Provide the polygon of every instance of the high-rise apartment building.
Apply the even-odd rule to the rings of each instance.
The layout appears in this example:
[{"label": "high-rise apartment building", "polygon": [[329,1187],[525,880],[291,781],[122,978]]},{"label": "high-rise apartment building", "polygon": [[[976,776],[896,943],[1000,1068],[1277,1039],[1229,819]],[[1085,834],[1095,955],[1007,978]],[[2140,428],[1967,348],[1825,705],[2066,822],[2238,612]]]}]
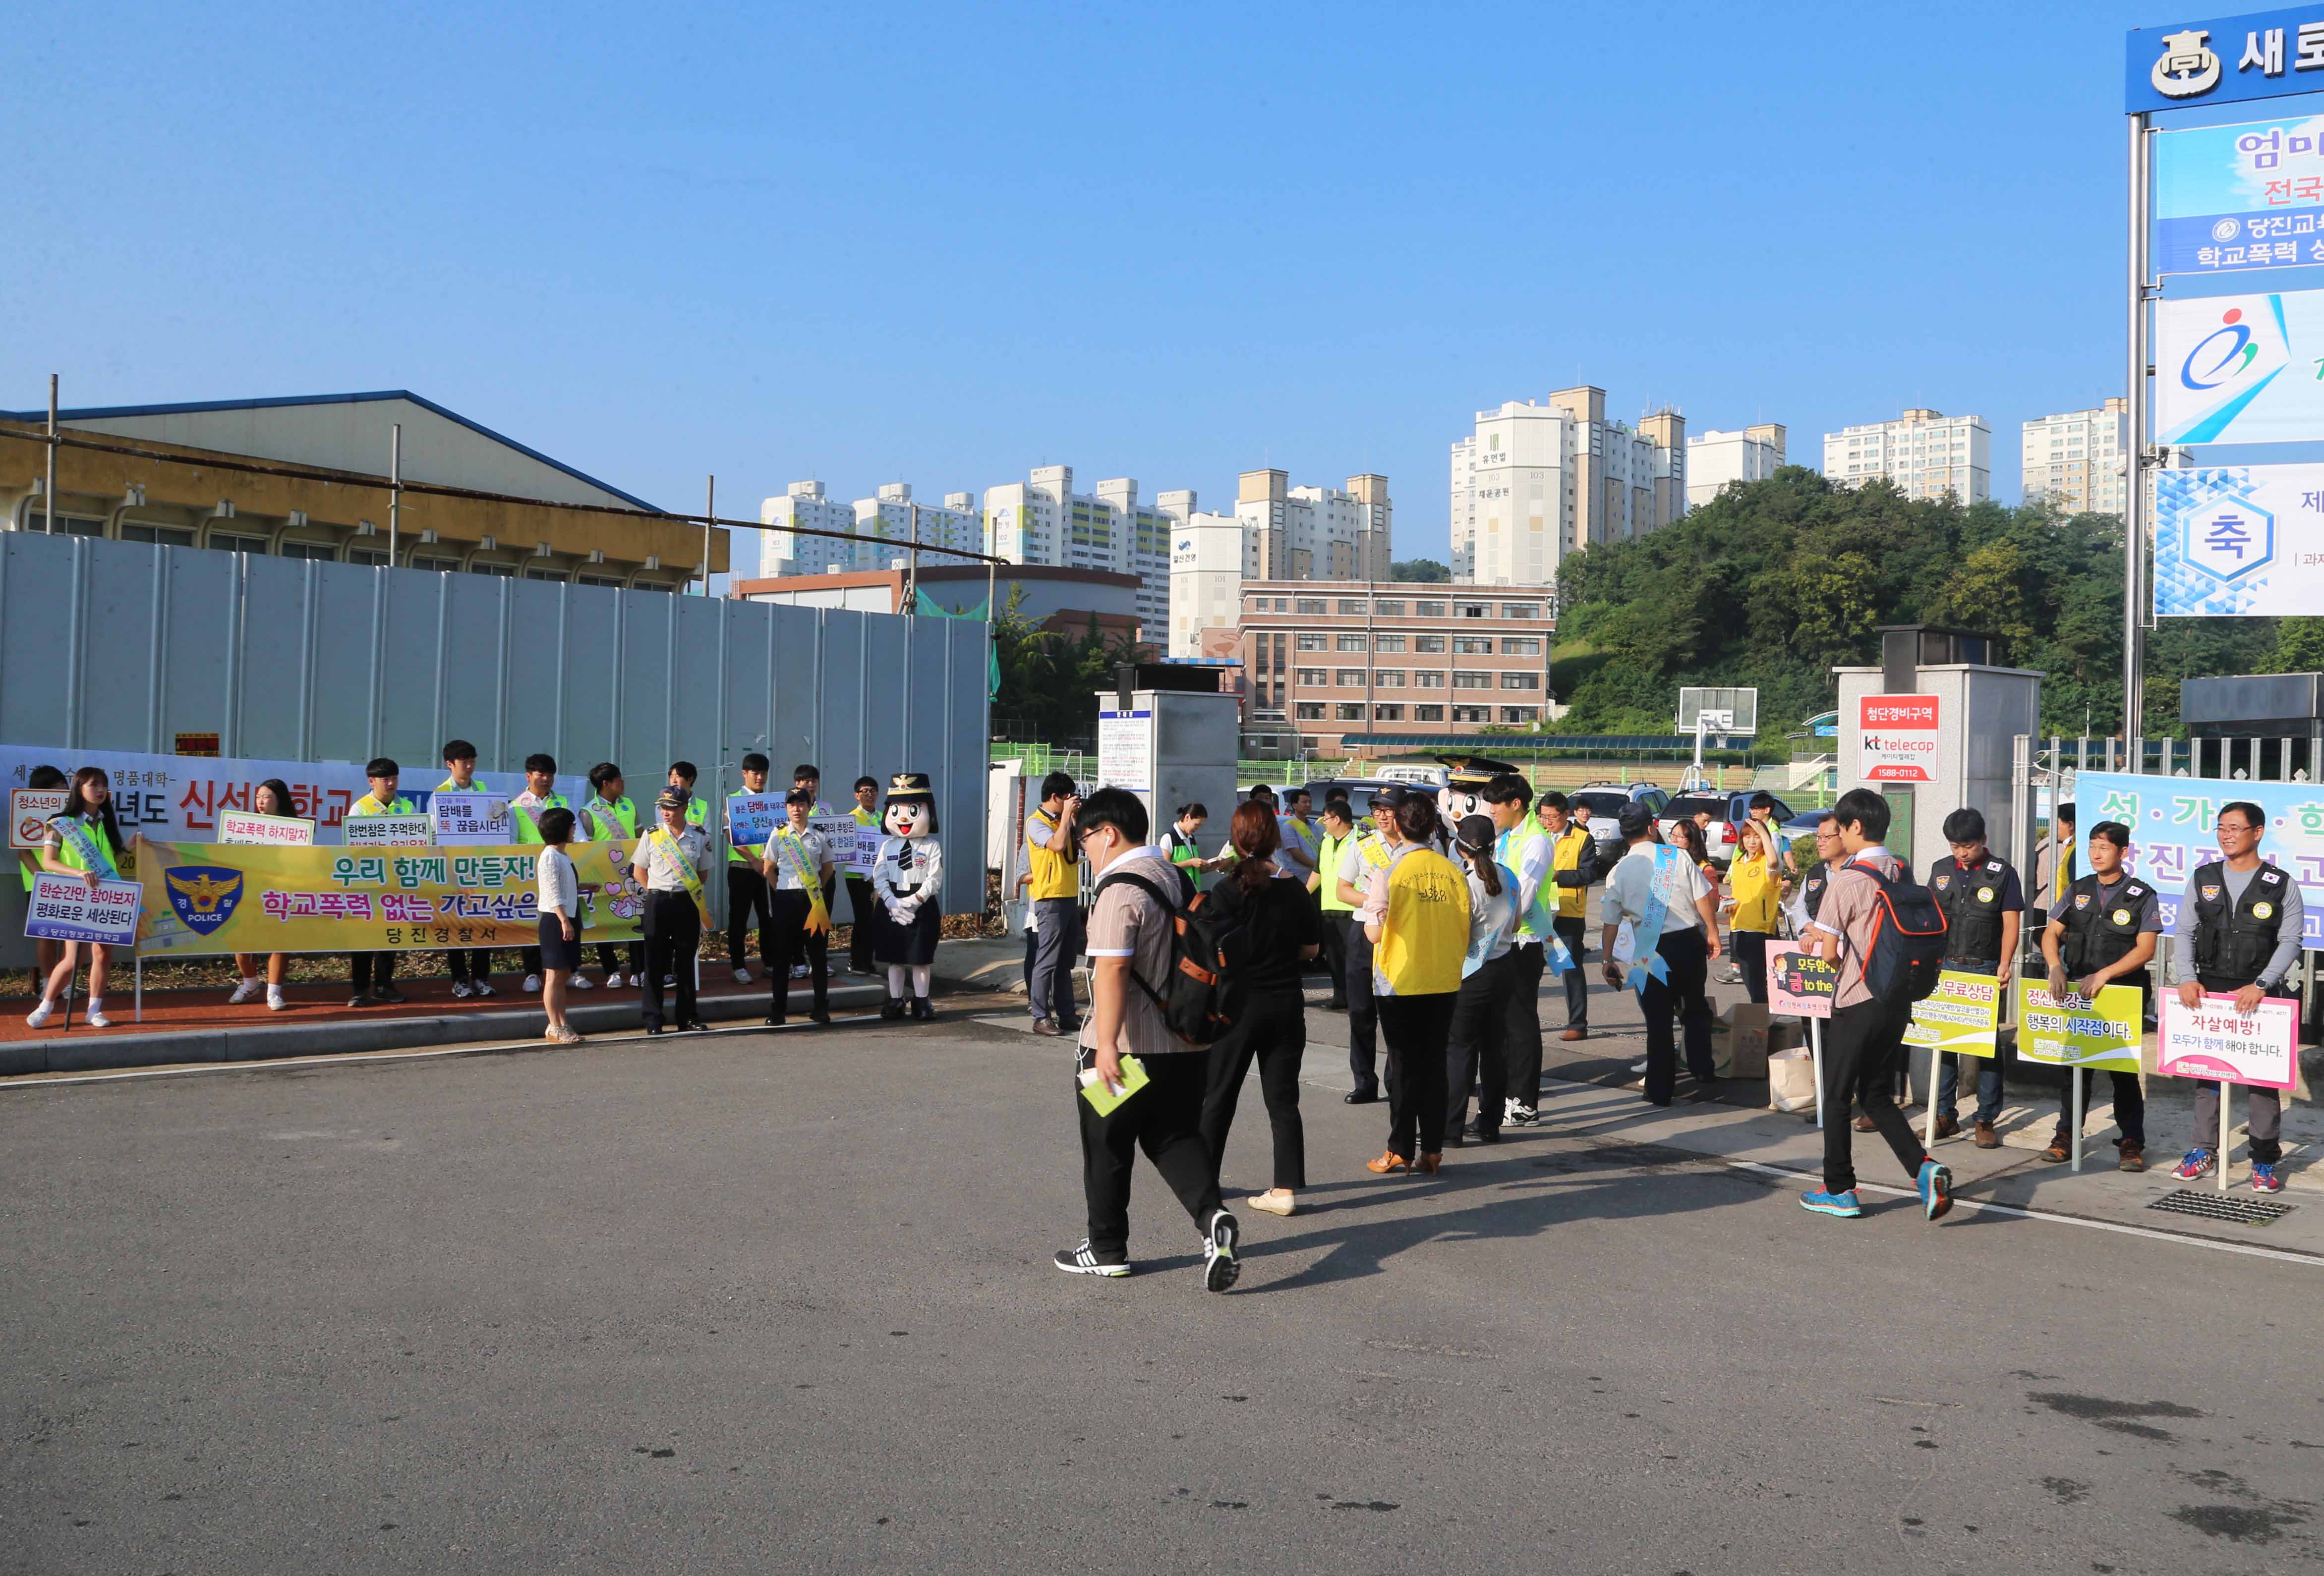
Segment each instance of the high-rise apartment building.
[{"label": "high-rise apartment building", "polygon": [[1911,499],[1939,499],[1951,493],[1969,504],[1990,498],[1990,429],[1981,416],[1946,417],[1932,409],[1907,409],[1897,420],[1847,428],[1823,437],[1823,473],[1830,480],[1855,486],[1876,477],[1886,477]]},{"label": "high-rise apartment building", "polygon": [[[844,503],[828,498],[821,481],[790,483],[784,496],[762,501],[761,522],[853,533],[855,540],[773,532],[761,534],[761,575],[770,578],[833,572],[887,571],[908,558],[915,539],[921,547],[983,551],[983,527],[971,493],[946,493],[943,506],[913,503],[909,484],[893,483],[879,486],[876,497]],[[926,559],[930,566],[964,562],[937,552]]]},{"label": "high-rise apartment building", "polygon": [[1097,569],[1136,575],[1140,580],[1138,606],[1146,641],[1160,645],[1168,621],[1172,530],[1194,512],[1195,493],[1191,490],[1163,492],[1151,506],[1138,502],[1138,481],[1120,477],[1099,482],[1095,494],[1074,493],[1072,467],[1054,465],[1035,469],[1025,483],[1005,484],[985,491],[984,516],[990,551],[1014,563]]},{"label": "high-rise apartment building", "polygon": [[1730,483],[1748,483],[1766,479],[1785,464],[1786,429],[1781,424],[1762,423],[1737,431],[1708,430],[1687,440],[1685,476],[1688,508],[1699,508],[1713,500]]},{"label": "high-rise apartment building", "polygon": [[2022,478],[2024,497],[2028,503],[2043,498],[2069,512],[2106,512],[2120,516],[2126,512],[2128,484],[2126,465],[2130,447],[2126,399],[2108,397],[2099,408],[2052,415],[2024,421],[2022,429]]},{"label": "high-rise apartment building", "polygon": [[1165,650],[1169,657],[1204,657],[1204,631],[1234,629],[1239,619],[1240,591],[1247,571],[1246,525],[1236,516],[1194,512],[1174,528],[1172,545],[1170,583],[1170,625]]},{"label": "high-rise apartment building", "polygon": [[1348,478],[1344,489],[1313,485],[1291,486],[1284,470],[1262,469],[1240,475],[1234,516],[1188,512],[1181,517],[1172,540],[1169,632],[1165,647],[1170,656],[1204,656],[1205,630],[1231,630],[1236,624],[1240,587],[1244,580],[1388,580],[1393,556],[1393,509],[1386,476],[1369,474]]},{"label": "high-rise apartment building", "polygon": [[1636,429],[1606,415],[1604,390],[1585,385],[1552,393],[1545,403],[1508,401],[1496,410],[1476,412],[1474,433],[1451,447],[1451,540],[1455,581],[1478,585],[1538,585],[1554,584],[1563,555],[1594,543],[1632,539],[1682,516],[1687,506],[1687,449],[1684,417],[1668,407],[1645,417]]}]

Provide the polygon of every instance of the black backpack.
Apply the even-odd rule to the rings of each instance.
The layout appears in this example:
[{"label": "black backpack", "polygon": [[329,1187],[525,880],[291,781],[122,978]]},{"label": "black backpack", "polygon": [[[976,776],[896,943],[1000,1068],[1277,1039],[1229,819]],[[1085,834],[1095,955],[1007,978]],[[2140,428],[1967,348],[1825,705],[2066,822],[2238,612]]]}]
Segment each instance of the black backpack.
[{"label": "black backpack", "polygon": [[1908,868],[1900,877],[1889,877],[1867,863],[1849,866],[1872,878],[1878,888],[1872,935],[1859,960],[1867,987],[1876,1000],[1917,1002],[1933,992],[1946,951],[1947,918],[1932,891],[1914,879]]},{"label": "black backpack", "polygon": [[1126,871],[1106,875],[1098,882],[1093,897],[1117,880],[1138,887],[1161,904],[1172,916],[1171,972],[1158,989],[1139,975],[1133,960],[1130,974],[1159,1009],[1170,1032],[1196,1045],[1212,1045],[1231,1028],[1240,999],[1240,976],[1247,962],[1250,939],[1244,916],[1231,906],[1208,903],[1204,894],[1185,895],[1190,884],[1182,872],[1174,871],[1180,892],[1167,894],[1146,877]]}]

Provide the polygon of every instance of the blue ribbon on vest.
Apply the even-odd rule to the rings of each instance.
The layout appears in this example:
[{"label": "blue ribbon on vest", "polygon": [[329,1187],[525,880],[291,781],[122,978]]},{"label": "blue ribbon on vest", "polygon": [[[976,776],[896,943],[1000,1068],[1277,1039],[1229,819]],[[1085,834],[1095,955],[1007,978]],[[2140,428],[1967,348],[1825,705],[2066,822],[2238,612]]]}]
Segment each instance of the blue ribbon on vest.
[{"label": "blue ribbon on vest", "polygon": [[1642,997],[1648,979],[1668,982],[1667,963],[1659,954],[1658,943],[1672,900],[1678,896],[1678,882],[1684,855],[1666,845],[1655,849],[1653,880],[1643,918],[1634,926],[1634,959],[1626,984]]}]

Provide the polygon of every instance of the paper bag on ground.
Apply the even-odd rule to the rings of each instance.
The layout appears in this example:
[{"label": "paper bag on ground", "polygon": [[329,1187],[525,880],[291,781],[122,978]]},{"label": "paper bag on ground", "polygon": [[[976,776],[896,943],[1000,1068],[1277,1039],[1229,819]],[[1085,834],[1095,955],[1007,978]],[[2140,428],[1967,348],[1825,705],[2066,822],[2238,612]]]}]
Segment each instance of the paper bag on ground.
[{"label": "paper bag on ground", "polygon": [[1766,1005],[1748,1002],[1734,1004],[1723,1017],[1713,1043],[1716,1073],[1721,1077],[1753,1078],[1766,1075],[1769,1049],[1770,1018]]},{"label": "paper bag on ground", "polygon": [[1816,1109],[1817,1096],[1812,1053],[1805,1048],[1769,1054],[1766,1060],[1770,1091],[1770,1109],[1789,1112],[1805,1112]]}]

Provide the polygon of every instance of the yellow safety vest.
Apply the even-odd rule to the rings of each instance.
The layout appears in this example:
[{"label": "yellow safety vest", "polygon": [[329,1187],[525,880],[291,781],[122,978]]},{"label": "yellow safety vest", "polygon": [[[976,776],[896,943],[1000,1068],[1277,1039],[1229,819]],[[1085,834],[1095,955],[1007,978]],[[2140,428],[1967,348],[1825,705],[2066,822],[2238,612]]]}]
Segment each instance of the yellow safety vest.
[{"label": "yellow safety vest", "polygon": [[515,842],[521,844],[541,844],[546,842],[539,828],[537,816],[549,808],[572,808],[561,795],[553,790],[536,806],[527,806],[510,802]]},{"label": "yellow safety vest", "polygon": [[[1579,869],[1582,854],[1592,840],[1592,835],[1585,827],[1570,823],[1565,831],[1558,835],[1554,845],[1553,871]],[[1586,911],[1586,889],[1576,886],[1558,888],[1557,912],[1561,918],[1583,918]]]},{"label": "yellow safety vest", "polygon": [[1729,879],[1735,908],[1731,924],[1734,930],[1774,935],[1778,929],[1779,881],[1770,862],[1763,856],[1735,859],[1730,865]]},{"label": "yellow safety vest", "polygon": [[1444,856],[1425,846],[1406,845],[1389,866],[1388,910],[1374,953],[1376,991],[1388,995],[1410,996],[1456,992],[1462,984],[1462,969],[1469,942],[1470,902],[1466,880]]},{"label": "yellow safety vest", "polygon": [[348,817],[376,816],[410,816],[418,813],[411,801],[399,794],[392,802],[383,803],[373,795],[366,793],[353,803],[347,813]]},{"label": "yellow safety vest", "polygon": [[[1074,855],[1050,851],[1028,835],[1027,839],[1031,876],[1028,896],[1034,901],[1062,898],[1072,899],[1078,896],[1078,859]],[[1036,810],[1033,817],[1052,834],[1058,823],[1045,811]]]},{"label": "yellow safety vest", "polygon": [[1337,894],[1340,866],[1346,850],[1351,843],[1373,843],[1379,841],[1366,827],[1359,826],[1344,837],[1334,837],[1327,834],[1322,838],[1318,873],[1321,883],[1319,889],[1320,908],[1326,912],[1351,912],[1357,905],[1342,900]]},{"label": "yellow safety vest", "polygon": [[[632,839],[637,836],[637,812],[632,801],[626,796],[618,800],[609,801],[594,795],[583,811],[583,825],[586,832],[602,833],[604,822],[610,818],[619,828],[622,838]],[[584,841],[611,841],[600,836],[584,836]]]}]

